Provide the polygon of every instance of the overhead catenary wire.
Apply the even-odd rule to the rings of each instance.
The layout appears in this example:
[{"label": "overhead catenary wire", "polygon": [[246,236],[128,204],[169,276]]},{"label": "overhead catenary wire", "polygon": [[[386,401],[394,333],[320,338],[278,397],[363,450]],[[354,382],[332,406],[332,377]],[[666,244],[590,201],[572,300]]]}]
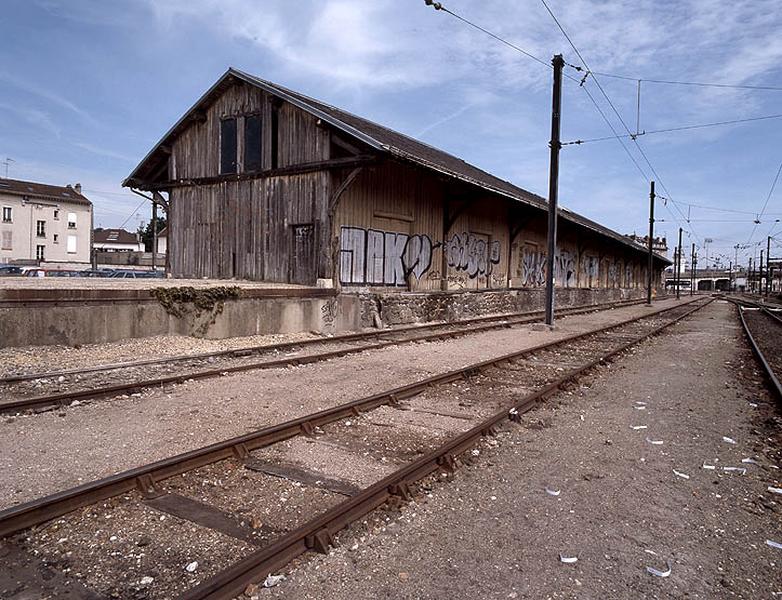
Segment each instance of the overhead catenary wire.
[{"label": "overhead catenary wire", "polygon": [[[672,196],[641,146],[638,142],[637,136],[633,137],[632,133],[623,118],[591,69],[581,53],[572,40],[545,0],[540,0],[557,26],[576,54],[586,70],[592,74],[592,79],[628,134],[659,184],[668,196]],[[688,220],[675,203],[674,206],[684,220]],[[699,243],[700,241],[699,237],[693,228],[692,234]],[[663,204],[670,214],[676,218],[668,207],[667,203]],[[623,146],[627,150],[621,138],[617,138]],[[615,129],[611,126],[612,132],[616,135]],[[650,178],[643,176],[647,180]],[[582,88],[586,90],[586,86]]]},{"label": "overhead catenary wire", "polygon": [[702,87],[764,91],[782,91],[782,87],[776,86],[751,85],[741,84],[730,84],[710,82],[682,81],[627,76],[596,71],[588,71],[589,74],[631,81],[642,81],[648,83]]},{"label": "overhead catenary wire", "polygon": [[760,218],[764,215],[769,202],[774,192],[782,170],[782,160],[777,170],[770,189],[768,193],[762,208],[758,216],[758,218],[746,243],[750,244],[753,238],[758,226]]},{"label": "overhead catenary wire", "polygon": [[[642,136],[662,133],[675,132],[705,128],[735,124],[782,118],[782,114],[770,115],[730,120],[699,124],[690,125],[638,132],[617,136],[623,138],[636,138]],[[603,136],[605,137],[583,139],[579,139],[569,142],[563,142],[562,146],[571,145],[578,145],[615,139],[616,136]]]}]

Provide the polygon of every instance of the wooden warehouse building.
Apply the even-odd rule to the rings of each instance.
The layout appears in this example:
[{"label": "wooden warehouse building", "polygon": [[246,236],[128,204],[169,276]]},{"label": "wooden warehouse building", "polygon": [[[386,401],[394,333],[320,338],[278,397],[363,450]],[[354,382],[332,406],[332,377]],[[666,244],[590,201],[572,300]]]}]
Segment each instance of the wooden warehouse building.
[{"label": "wooden warehouse building", "polygon": [[[234,278],[378,292],[542,288],[545,278],[546,201],[442,151],[360,117],[231,68],[188,111],[138,165],[122,185],[153,192],[168,211],[170,270],[174,277]],[[624,236],[563,208],[560,212],[556,283],[563,288],[624,290],[622,297],[640,294],[646,282],[646,248]],[[655,255],[655,282],[669,260]]]}]

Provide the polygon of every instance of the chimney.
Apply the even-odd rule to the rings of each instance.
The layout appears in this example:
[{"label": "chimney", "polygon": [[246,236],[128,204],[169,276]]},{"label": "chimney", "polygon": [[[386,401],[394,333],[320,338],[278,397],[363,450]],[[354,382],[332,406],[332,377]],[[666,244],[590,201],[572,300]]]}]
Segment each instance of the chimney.
[{"label": "chimney", "polygon": [[76,193],[81,194],[82,190],[82,187],[80,183],[77,183],[73,186],[76,192]]}]

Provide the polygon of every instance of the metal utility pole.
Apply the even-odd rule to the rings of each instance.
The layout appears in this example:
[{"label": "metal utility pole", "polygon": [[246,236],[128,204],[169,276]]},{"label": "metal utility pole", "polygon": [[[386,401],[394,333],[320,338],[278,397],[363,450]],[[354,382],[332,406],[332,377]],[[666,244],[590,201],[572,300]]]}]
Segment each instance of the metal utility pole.
[{"label": "metal utility pole", "polygon": [[152,243],[152,270],[155,271],[156,269],[156,257],[158,240],[157,221],[157,203],[153,199],[152,206],[152,232],[153,236]]},{"label": "metal utility pole", "polygon": [[750,256],[748,266],[748,275],[747,286],[751,294],[754,289],[754,284],[753,280],[754,276],[753,263],[753,257]]},{"label": "metal utility pole", "polygon": [[766,262],[766,278],[765,295],[767,296],[769,295],[770,283],[771,276],[770,275],[770,246],[771,236],[767,237]]},{"label": "metal utility pole", "polygon": [[676,281],[676,298],[679,299],[680,297],[680,288],[681,270],[682,248],[682,229],[680,226],[679,231],[678,240],[677,261],[676,270],[677,268]]},{"label": "metal utility pole", "polygon": [[733,290],[733,282],[732,265],[733,265],[732,261],[729,261],[729,285],[728,292],[732,292]]},{"label": "metal utility pole", "polygon": [[554,271],[557,231],[557,215],[559,158],[560,147],[561,95],[562,73],[564,62],[562,55],[554,55],[552,62],[553,68],[552,117],[551,126],[550,159],[549,193],[548,202],[548,220],[545,297],[545,323],[553,326],[554,310]]},{"label": "metal utility pole", "polygon": [[652,281],[653,259],[654,224],[654,211],[655,189],[655,181],[650,181],[650,200],[649,223],[648,252],[647,286],[647,305],[652,305]]},{"label": "metal utility pole", "polygon": [[758,293],[762,295],[763,291],[763,272],[764,254],[764,250],[761,249],[760,254],[760,258],[758,274]]},{"label": "metal utility pole", "polygon": [[691,264],[690,287],[690,296],[692,296],[694,292],[695,274],[696,259],[695,258],[695,244],[693,242],[691,252]]}]

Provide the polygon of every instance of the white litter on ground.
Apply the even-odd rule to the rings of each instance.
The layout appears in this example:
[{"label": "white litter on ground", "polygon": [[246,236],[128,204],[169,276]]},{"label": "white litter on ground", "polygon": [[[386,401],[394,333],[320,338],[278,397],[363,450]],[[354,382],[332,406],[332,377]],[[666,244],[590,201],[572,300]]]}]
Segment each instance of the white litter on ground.
[{"label": "white litter on ground", "polygon": [[686,474],[675,469],[673,469],[673,473],[677,476],[679,477],[687,480],[690,479],[690,476]]},{"label": "white litter on ground", "polygon": [[560,552],[559,557],[561,562],[564,563],[569,564],[576,563],[579,559],[575,556],[571,557],[565,556],[561,553]]},{"label": "white litter on ground", "polygon": [[746,475],[747,469],[742,467],[729,467],[727,466],[722,468],[723,471],[730,472],[741,472],[742,475]]},{"label": "white litter on ground", "polygon": [[651,444],[656,445],[662,445],[664,444],[663,440],[653,440],[648,437],[646,437],[646,441]]},{"label": "white litter on ground", "polygon": [[672,571],[671,567],[670,562],[666,561],[667,571],[662,571],[658,570],[652,567],[647,566],[646,569],[649,574],[659,577],[665,578],[670,576]]},{"label": "white litter on ground", "polygon": [[632,426],[632,429],[635,430],[643,430],[648,428],[648,426],[644,425],[640,425],[636,426]]},{"label": "white litter on ground", "polygon": [[771,547],[778,549],[782,549],[782,544],[771,540],[766,540],[766,544],[770,546]]},{"label": "white litter on ground", "polygon": [[715,470],[716,468],[716,466],[715,465],[711,465],[704,463],[703,462],[702,469],[709,470]]},{"label": "white litter on ground", "polygon": [[560,495],[561,491],[562,490],[556,490],[552,489],[547,486],[544,491],[549,495],[554,496],[556,497]]},{"label": "white litter on ground", "polygon": [[768,491],[773,493],[782,495],[782,488],[780,488],[769,486],[768,489]]},{"label": "white litter on ground", "polygon": [[736,444],[737,442],[733,439],[729,437],[725,436],[723,436],[722,439],[725,442],[731,444]]},{"label": "white litter on ground", "polygon": [[263,583],[263,588],[269,588],[274,587],[286,579],[285,575],[275,575],[269,574]]}]

